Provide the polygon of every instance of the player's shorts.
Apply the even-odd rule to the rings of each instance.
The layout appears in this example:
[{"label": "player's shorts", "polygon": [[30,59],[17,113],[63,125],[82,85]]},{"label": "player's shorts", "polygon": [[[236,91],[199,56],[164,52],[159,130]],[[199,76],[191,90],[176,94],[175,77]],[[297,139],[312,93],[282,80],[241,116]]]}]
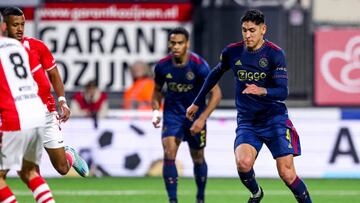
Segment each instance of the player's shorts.
[{"label": "player's shorts", "polygon": [[291,154],[295,156],[301,155],[301,149],[299,137],[297,132],[291,121],[284,115],[276,116],[272,119],[265,123],[257,125],[243,123],[239,125],[236,130],[236,136],[234,144],[234,150],[241,144],[249,144],[255,148],[259,154],[263,144],[266,144],[272,154],[274,159]]},{"label": "player's shorts", "polygon": [[41,139],[44,132],[44,128],[42,127],[40,128],[30,129],[19,131],[12,131],[4,132],[0,133],[0,169],[3,170],[13,169],[18,171],[21,170],[22,164],[23,159],[36,164],[39,166],[42,154],[43,144]]},{"label": "player's shorts", "polygon": [[186,141],[191,149],[201,149],[205,147],[206,145],[206,124],[204,127],[199,133],[195,135],[191,135],[190,129],[193,122],[188,121],[185,117],[185,119],[181,119],[172,117],[171,119],[169,118],[164,118],[162,132],[162,138],[170,136],[174,136],[179,139],[183,141]]},{"label": "player's shorts", "polygon": [[55,149],[64,147],[64,140],[63,135],[61,129],[60,122],[58,117],[58,113],[55,111],[53,112],[46,112],[46,121],[45,132],[42,139],[43,139],[43,144],[45,148]]}]

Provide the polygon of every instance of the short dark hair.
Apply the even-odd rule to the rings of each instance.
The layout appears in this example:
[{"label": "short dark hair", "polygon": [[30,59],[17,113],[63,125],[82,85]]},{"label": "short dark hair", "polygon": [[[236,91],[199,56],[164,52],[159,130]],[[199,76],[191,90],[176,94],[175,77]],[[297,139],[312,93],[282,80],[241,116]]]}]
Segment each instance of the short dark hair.
[{"label": "short dark hair", "polygon": [[260,23],[265,23],[265,17],[263,13],[259,10],[255,9],[250,9],[245,12],[241,19],[241,23],[243,23],[249,21],[253,22],[257,25],[262,24]]},{"label": "short dark hair", "polygon": [[96,80],[92,80],[88,81],[85,85],[86,90],[87,89],[92,88],[92,87],[97,88],[98,85]]},{"label": "short dark hair", "polygon": [[186,40],[189,40],[189,33],[185,28],[181,27],[177,27],[175,28],[169,32],[168,37],[168,41],[170,40],[170,36],[173,34],[183,34],[185,36]]},{"label": "short dark hair", "polygon": [[5,21],[7,22],[9,17],[9,16],[13,15],[11,16],[20,16],[24,15],[23,11],[20,8],[16,7],[10,7],[6,8],[3,12],[3,16]]}]

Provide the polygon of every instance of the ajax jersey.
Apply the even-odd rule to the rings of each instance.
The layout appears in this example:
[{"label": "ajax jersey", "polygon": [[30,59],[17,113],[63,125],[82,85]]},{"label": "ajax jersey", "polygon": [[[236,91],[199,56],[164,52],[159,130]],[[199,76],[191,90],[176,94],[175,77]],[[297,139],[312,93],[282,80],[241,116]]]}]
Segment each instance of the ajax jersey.
[{"label": "ajax jersey", "polygon": [[30,63],[33,68],[40,66],[28,53],[27,51],[18,40],[1,37],[0,40],[0,131],[16,131],[40,127],[45,125],[45,107],[38,95],[38,89],[30,70]]}]

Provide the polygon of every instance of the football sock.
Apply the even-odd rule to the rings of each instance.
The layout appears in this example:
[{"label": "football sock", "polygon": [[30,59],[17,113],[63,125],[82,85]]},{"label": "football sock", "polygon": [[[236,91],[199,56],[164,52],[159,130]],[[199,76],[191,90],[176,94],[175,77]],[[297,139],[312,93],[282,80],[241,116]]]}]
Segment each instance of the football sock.
[{"label": "football sock", "polygon": [[3,203],[1,202],[10,203],[17,203],[17,201],[14,195],[8,186],[3,187],[5,188],[0,189],[0,202]]},{"label": "football sock", "polygon": [[41,176],[37,176],[29,181],[28,186],[30,188],[37,203],[55,203],[55,200],[54,200],[51,192],[49,187],[45,181]]},{"label": "football sock", "polygon": [[262,194],[262,192],[260,188],[259,188],[258,192],[254,194],[251,194],[251,197],[254,198],[260,197]]},{"label": "football sock", "polygon": [[202,200],[204,200],[204,196],[206,183],[207,179],[207,171],[208,171],[206,162],[204,161],[203,163],[199,164],[194,164],[194,171],[195,179],[198,191],[197,192],[197,199]]},{"label": "football sock", "polygon": [[65,152],[66,158],[70,169],[73,165],[74,155],[69,151],[71,150],[66,150]]},{"label": "football sock", "polygon": [[163,170],[163,177],[168,195],[170,201],[175,200],[177,200],[177,185],[178,175],[175,163],[175,160],[170,160],[164,159]]},{"label": "football sock", "polygon": [[239,176],[241,181],[245,186],[252,194],[256,194],[259,190],[259,186],[257,182],[256,183],[255,174],[253,168],[248,172],[243,173],[239,171],[238,172]]},{"label": "football sock", "polygon": [[309,193],[306,186],[302,180],[298,177],[296,177],[296,179],[289,185],[286,184],[292,192],[296,198],[299,203],[312,203],[312,201],[310,197]]}]

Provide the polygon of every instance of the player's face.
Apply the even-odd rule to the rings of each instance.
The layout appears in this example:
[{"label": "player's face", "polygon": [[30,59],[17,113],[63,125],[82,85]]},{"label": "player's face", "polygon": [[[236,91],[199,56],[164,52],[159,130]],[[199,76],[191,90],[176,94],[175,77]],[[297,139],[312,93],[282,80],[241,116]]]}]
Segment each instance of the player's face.
[{"label": "player's face", "polygon": [[181,58],[185,57],[185,56],[187,52],[188,47],[189,49],[189,42],[185,37],[183,34],[173,34],[170,36],[169,43],[169,49],[170,49],[172,53],[175,58]]},{"label": "player's face", "polygon": [[7,25],[7,33],[8,37],[16,39],[20,41],[22,40],[24,33],[25,19],[24,15],[20,16],[10,15],[6,23]]},{"label": "player's face", "polygon": [[257,26],[254,22],[248,21],[242,23],[242,34],[245,44],[249,50],[256,50],[262,46],[264,39],[263,41],[263,37],[266,31],[266,25],[262,23],[258,25]]}]

